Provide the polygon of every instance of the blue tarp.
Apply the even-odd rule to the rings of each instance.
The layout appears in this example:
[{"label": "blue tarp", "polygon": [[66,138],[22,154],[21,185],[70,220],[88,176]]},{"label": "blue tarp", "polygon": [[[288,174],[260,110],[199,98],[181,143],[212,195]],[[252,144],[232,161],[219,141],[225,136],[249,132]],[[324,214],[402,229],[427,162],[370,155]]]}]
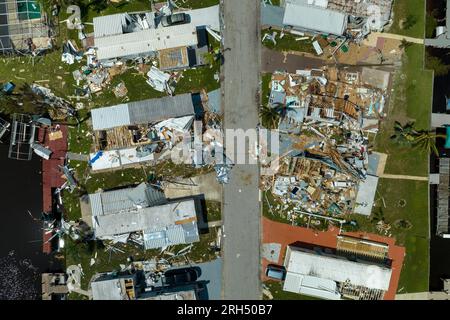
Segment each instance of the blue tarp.
[{"label": "blue tarp", "polygon": [[93,164],[96,161],[104,154],[102,153],[104,152],[100,151],[90,160],[89,161],[89,165]]}]

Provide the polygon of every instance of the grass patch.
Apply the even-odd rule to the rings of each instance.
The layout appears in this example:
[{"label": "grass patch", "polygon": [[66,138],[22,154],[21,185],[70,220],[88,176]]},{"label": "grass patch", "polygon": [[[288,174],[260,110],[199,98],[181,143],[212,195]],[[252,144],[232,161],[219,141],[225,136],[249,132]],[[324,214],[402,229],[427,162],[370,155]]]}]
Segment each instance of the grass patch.
[{"label": "grass patch", "polygon": [[[263,206],[263,216],[271,220],[279,222],[291,224],[291,223],[287,217],[287,211],[289,210],[284,210],[282,202],[276,198],[274,196],[271,191],[264,191],[262,196],[263,202],[262,200]],[[291,204],[290,207],[294,207]]]},{"label": "grass patch", "polygon": [[[405,246],[406,250],[406,254],[400,280],[398,289],[403,288],[402,293],[428,291],[429,259],[429,236],[428,213],[428,183],[420,181],[385,179],[380,179],[378,187],[376,206],[373,210],[373,215],[369,218],[363,217],[359,215],[354,215],[350,218],[357,220],[359,225],[359,229],[367,232],[378,233],[376,229],[376,222],[371,221],[374,214],[384,217],[385,222],[391,225],[389,232],[391,236],[396,238],[397,244]],[[400,219],[409,221],[412,228],[405,230],[394,223]],[[386,209],[384,206],[380,196],[384,198]]]},{"label": "grass patch", "polygon": [[393,23],[389,30],[389,32],[402,35],[419,38],[424,38],[425,20],[425,0],[406,0],[408,1],[395,0],[393,6]]},{"label": "grass patch", "polygon": [[[196,9],[213,6],[219,4],[219,0],[186,0],[184,1],[180,1],[179,0],[178,5],[184,8]],[[165,1],[154,1],[157,2],[167,2]]]},{"label": "grass patch", "polygon": [[208,222],[220,221],[222,219],[221,210],[221,202],[217,201],[209,200],[205,200],[207,219]]},{"label": "grass patch", "polygon": [[[282,39],[279,38],[280,34],[280,31],[275,31],[278,33],[276,39],[276,45],[271,41],[266,39],[263,43],[265,47],[279,51],[296,51],[310,53],[315,53],[312,43],[311,39],[297,41],[295,40],[301,36],[291,34],[286,32]],[[264,34],[269,33],[267,34],[272,34],[274,31],[275,30],[263,29],[260,36],[264,37]]]},{"label": "grass patch", "polygon": [[271,82],[272,74],[270,73],[263,73],[261,77],[261,84],[262,88],[261,89],[262,95],[261,102],[262,100],[262,105],[265,106],[268,104],[270,95],[271,87]]},{"label": "grass patch", "polygon": [[[323,300],[318,298],[303,295],[290,292],[286,291],[283,291],[283,283],[281,282],[271,281],[267,281],[263,283],[269,290],[273,296],[274,300]],[[268,300],[269,299],[265,296],[264,295],[264,300]]]},{"label": "grass patch", "polygon": [[193,69],[189,69],[183,72],[183,78],[179,80],[175,87],[175,93],[178,94],[190,92],[198,92],[203,89],[209,92],[220,88],[220,82],[213,78],[215,74],[219,75],[220,63],[221,62],[217,61],[211,66],[200,67]]},{"label": "grass patch", "polygon": [[428,154],[423,151],[409,147],[401,147],[389,137],[394,133],[393,127],[395,120],[405,124],[408,121],[415,121],[417,129],[428,129],[429,127],[432,93],[432,72],[423,69],[424,46],[415,44],[408,47],[405,52],[403,64],[399,72],[397,72],[394,78],[394,91],[391,96],[390,109],[386,118],[382,123],[380,131],[375,140],[375,149],[380,152],[389,154],[385,170],[386,173],[425,176],[428,174]]}]

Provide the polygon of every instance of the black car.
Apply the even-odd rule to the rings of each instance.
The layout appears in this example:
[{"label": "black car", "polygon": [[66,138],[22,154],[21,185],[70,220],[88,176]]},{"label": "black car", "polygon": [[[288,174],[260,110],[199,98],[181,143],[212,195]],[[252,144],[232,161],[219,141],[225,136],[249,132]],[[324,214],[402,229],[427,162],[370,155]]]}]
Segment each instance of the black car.
[{"label": "black car", "polygon": [[164,273],[164,284],[169,286],[180,285],[194,282],[197,280],[198,276],[196,270],[192,268],[184,268],[180,269],[177,269],[169,270]]},{"label": "black car", "polygon": [[174,25],[183,24],[188,23],[188,15],[184,13],[175,13],[175,14],[164,16],[161,18],[161,22],[162,26],[166,27]]}]

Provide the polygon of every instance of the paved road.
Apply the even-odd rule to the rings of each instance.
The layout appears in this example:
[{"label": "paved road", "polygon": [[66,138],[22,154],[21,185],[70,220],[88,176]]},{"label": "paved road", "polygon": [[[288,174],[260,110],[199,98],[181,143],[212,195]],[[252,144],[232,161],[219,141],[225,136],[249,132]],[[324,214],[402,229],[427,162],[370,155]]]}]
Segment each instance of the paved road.
[{"label": "paved road", "polygon": [[[224,226],[223,251],[224,260],[223,271],[223,288],[222,295],[224,299],[253,300],[262,298],[260,278],[260,216],[258,182],[259,178],[258,164],[237,164],[230,173],[230,182],[224,186],[223,219]],[[224,124],[226,129],[239,129],[256,128],[258,121],[259,89],[261,52],[260,37],[260,0],[224,0],[224,26],[222,32],[224,39],[224,60],[222,88],[223,92],[222,102],[224,109]]]}]

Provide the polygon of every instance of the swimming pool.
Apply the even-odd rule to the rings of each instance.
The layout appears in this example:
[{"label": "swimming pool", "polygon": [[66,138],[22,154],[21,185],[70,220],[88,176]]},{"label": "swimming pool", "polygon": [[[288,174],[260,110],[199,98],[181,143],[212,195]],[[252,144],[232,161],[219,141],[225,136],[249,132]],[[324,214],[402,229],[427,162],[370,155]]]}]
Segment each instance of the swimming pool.
[{"label": "swimming pool", "polygon": [[18,16],[19,20],[26,20],[37,19],[41,18],[41,12],[39,4],[34,0],[18,0],[17,3]]}]

